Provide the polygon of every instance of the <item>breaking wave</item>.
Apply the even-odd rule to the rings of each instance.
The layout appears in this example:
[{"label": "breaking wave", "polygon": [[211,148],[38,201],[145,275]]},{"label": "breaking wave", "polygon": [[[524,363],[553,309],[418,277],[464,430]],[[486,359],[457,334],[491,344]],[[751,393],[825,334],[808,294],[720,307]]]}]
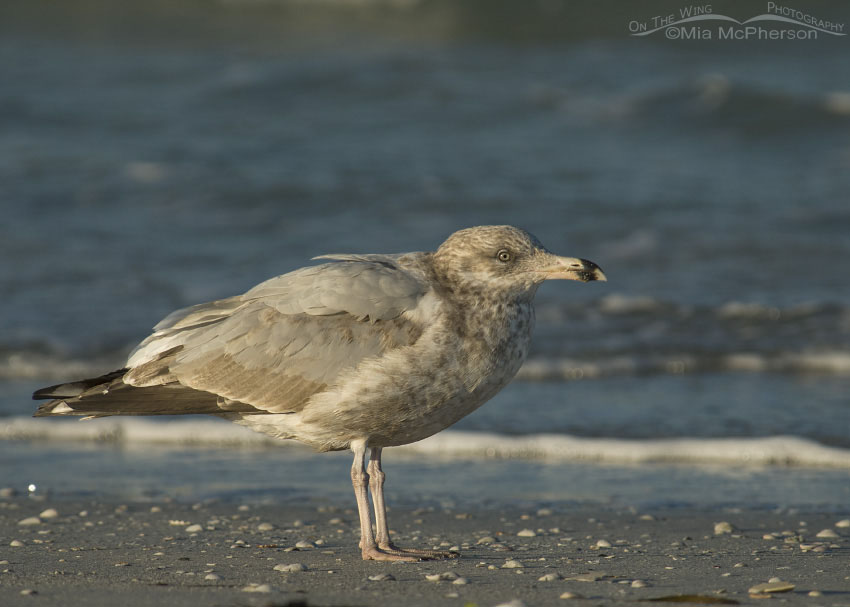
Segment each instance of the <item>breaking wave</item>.
[{"label": "breaking wave", "polygon": [[[825,446],[811,440],[789,436],[754,438],[689,438],[641,440],[590,438],[551,434],[512,436],[491,433],[455,431],[449,430],[414,444],[396,448],[397,452],[442,459],[533,459],[551,463],[574,462],[609,464],[642,464],[671,463],[736,466],[814,467],[850,469],[850,450]],[[208,447],[298,448],[299,443],[277,441],[228,422],[211,419],[176,420],[165,422],[134,418],[119,418],[80,423],[76,420],[39,420],[9,417],[0,429],[0,439],[91,442],[124,445],[153,444]]]}]

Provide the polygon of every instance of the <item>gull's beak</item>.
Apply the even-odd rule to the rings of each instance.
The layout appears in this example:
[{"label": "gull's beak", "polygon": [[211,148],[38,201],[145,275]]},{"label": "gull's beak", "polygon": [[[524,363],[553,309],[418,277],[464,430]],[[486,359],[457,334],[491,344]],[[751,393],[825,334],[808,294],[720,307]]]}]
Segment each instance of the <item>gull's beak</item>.
[{"label": "gull's beak", "polygon": [[606,277],[600,268],[594,263],[590,261],[578,258],[560,257],[553,255],[548,255],[542,262],[542,268],[538,270],[544,280],[555,279],[561,279],[576,280],[584,282],[595,281],[607,281]]}]

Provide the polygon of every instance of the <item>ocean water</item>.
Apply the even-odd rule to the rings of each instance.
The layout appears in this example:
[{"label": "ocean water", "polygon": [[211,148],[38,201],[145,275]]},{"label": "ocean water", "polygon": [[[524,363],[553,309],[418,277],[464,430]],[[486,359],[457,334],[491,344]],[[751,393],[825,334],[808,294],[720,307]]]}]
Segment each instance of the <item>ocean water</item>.
[{"label": "ocean water", "polygon": [[[385,458],[396,498],[578,500],[627,503],[759,504],[840,508],[850,502],[850,75],[845,36],[802,41],[680,41],[628,36],[628,22],[655,13],[655,9],[510,2],[260,2],[147,3],[116,9],[105,3],[70,0],[61,4],[8,3],[0,17],[0,438],[4,484],[64,492],[160,495],[348,498],[347,457],[278,446],[217,420],[30,420],[36,387],[116,369],[156,322],[173,309],[237,293],[328,252],[391,252],[432,249],[458,227],[507,222],[529,228],[554,252],[593,259],[605,269],[609,283],[548,284],[540,289],[534,349],[515,382],[475,414],[424,445],[389,451]],[[746,18],[764,10],[760,3],[714,4],[714,10]],[[819,3],[821,17],[850,24],[846,3]]]}]

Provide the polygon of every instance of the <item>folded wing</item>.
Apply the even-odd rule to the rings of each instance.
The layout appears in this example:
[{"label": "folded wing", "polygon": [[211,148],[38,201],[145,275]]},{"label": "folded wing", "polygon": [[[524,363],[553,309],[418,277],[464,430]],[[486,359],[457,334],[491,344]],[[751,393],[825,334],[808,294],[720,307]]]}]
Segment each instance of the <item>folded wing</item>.
[{"label": "folded wing", "polygon": [[402,313],[414,309],[428,288],[421,278],[400,267],[392,256],[345,257],[343,261],[303,268],[261,283],[245,294],[180,310],[166,317],[129,357],[126,371],[54,387],[37,392],[36,397],[57,399],[40,407],[40,414],[78,414],[89,415],[248,412],[288,413],[300,411],[311,396],[332,384],[342,371],[357,366],[361,361],[416,342],[423,328]]}]

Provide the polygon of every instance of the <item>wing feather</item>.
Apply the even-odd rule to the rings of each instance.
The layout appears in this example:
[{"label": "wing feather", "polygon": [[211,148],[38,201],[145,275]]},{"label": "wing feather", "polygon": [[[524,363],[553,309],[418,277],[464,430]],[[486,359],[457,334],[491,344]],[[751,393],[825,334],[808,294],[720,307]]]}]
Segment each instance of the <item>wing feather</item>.
[{"label": "wing feather", "polygon": [[177,311],[157,325],[157,330],[131,354],[124,382],[141,388],[171,382],[221,397],[218,402],[240,402],[268,412],[279,413],[300,411],[312,395],[330,386],[343,371],[391,349],[413,344],[424,328],[403,312],[413,310],[427,291],[427,285],[419,277],[394,264],[392,256],[368,256],[382,259],[352,259],[305,268],[263,282],[243,295]]}]

